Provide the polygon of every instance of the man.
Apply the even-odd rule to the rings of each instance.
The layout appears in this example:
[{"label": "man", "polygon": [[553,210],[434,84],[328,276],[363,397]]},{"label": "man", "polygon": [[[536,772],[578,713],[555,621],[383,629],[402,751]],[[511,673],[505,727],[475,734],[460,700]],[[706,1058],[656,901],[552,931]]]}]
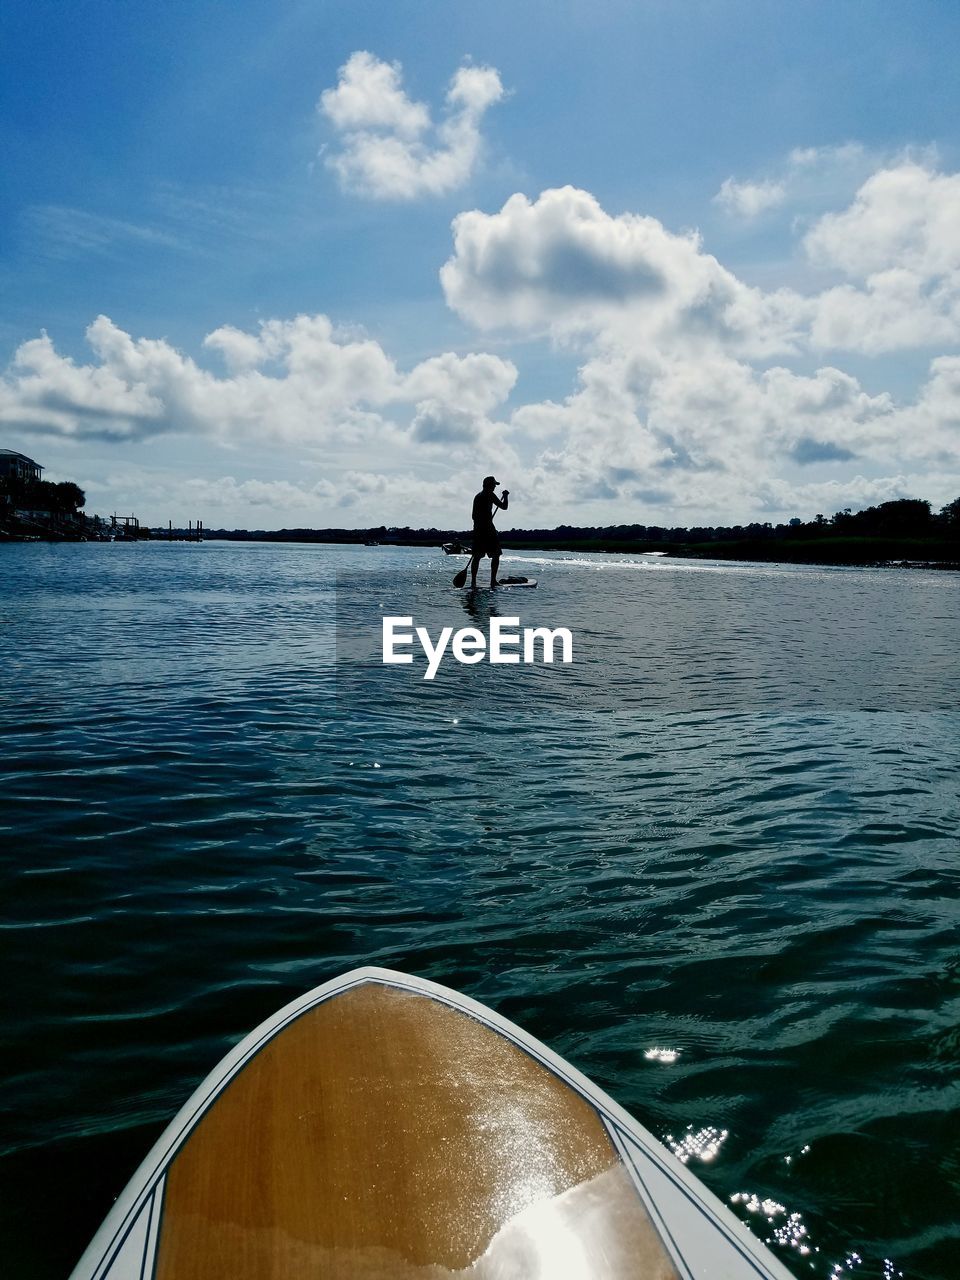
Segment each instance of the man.
[{"label": "man", "polygon": [[475,588],[478,569],[481,559],[488,554],[491,559],[491,588],[498,585],[497,574],[501,553],[501,549],[493,518],[495,508],[507,510],[509,490],[503,489],[502,499],[494,491],[499,483],[495,477],[487,476],[483,481],[483,489],[474,497],[472,510],[473,528],[473,554],[471,562],[471,589]]}]

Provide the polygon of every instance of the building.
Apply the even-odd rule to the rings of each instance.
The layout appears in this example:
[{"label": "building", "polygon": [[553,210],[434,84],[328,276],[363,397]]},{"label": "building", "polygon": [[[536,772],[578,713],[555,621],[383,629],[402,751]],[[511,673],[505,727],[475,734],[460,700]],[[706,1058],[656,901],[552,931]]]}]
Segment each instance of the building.
[{"label": "building", "polygon": [[22,481],[40,480],[43,468],[31,459],[22,454],[6,449],[0,449],[0,479],[12,479]]}]

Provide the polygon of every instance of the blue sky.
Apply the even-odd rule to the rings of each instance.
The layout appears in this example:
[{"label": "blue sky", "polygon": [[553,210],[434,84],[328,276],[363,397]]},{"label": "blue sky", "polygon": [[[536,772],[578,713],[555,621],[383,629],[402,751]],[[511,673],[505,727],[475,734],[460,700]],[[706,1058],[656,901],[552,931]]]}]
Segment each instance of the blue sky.
[{"label": "blue sky", "polygon": [[208,526],[463,524],[477,479],[493,468],[512,489],[516,524],[714,523],[802,516],[909,495],[946,503],[960,492],[960,195],[956,59],[960,12],[953,3],[542,3],[281,3],[38,3],[7,12],[0,81],[5,174],[0,221],[4,379],[0,387],[0,445],[21,450],[88,491],[88,511],[132,510],[151,523],[202,517]]}]

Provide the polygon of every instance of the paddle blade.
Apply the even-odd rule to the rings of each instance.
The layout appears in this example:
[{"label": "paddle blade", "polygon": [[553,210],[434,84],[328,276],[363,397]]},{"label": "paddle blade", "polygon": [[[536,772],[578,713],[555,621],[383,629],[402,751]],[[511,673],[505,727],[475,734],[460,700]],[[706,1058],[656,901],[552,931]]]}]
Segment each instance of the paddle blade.
[{"label": "paddle blade", "polygon": [[453,585],[457,588],[461,588],[465,585],[469,567],[469,563],[453,578]]}]

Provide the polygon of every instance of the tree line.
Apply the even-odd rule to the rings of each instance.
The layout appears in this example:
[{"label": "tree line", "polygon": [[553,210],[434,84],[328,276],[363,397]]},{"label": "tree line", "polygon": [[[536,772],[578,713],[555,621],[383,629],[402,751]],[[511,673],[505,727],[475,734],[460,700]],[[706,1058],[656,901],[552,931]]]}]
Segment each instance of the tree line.
[{"label": "tree line", "polygon": [[33,479],[25,480],[14,477],[2,477],[0,481],[0,497],[6,498],[9,504],[24,508],[47,511],[59,514],[74,514],[85,506],[86,498],[83,490],[75,482],[65,481],[57,483]]},{"label": "tree line", "polygon": [[[630,524],[599,526],[563,526],[501,530],[500,539],[506,548],[581,549],[637,551],[663,549],[675,554],[737,554],[737,550],[818,550],[824,555],[862,549],[864,542],[876,542],[886,554],[893,555],[900,544],[908,555],[915,542],[923,552],[958,554],[955,544],[960,534],[960,497],[935,514],[929,501],[917,499],[896,499],[854,512],[849,507],[829,517],[819,514],[809,521],[794,518],[785,523],[758,522],[719,526],[696,525],[691,527]],[[370,541],[388,544],[434,546],[454,539],[469,543],[471,531],[460,529],[393,527],[380,526],[361,529],[342,528],[262,530],[205,530],[206,537],[245,540],[351,543]]]}]

